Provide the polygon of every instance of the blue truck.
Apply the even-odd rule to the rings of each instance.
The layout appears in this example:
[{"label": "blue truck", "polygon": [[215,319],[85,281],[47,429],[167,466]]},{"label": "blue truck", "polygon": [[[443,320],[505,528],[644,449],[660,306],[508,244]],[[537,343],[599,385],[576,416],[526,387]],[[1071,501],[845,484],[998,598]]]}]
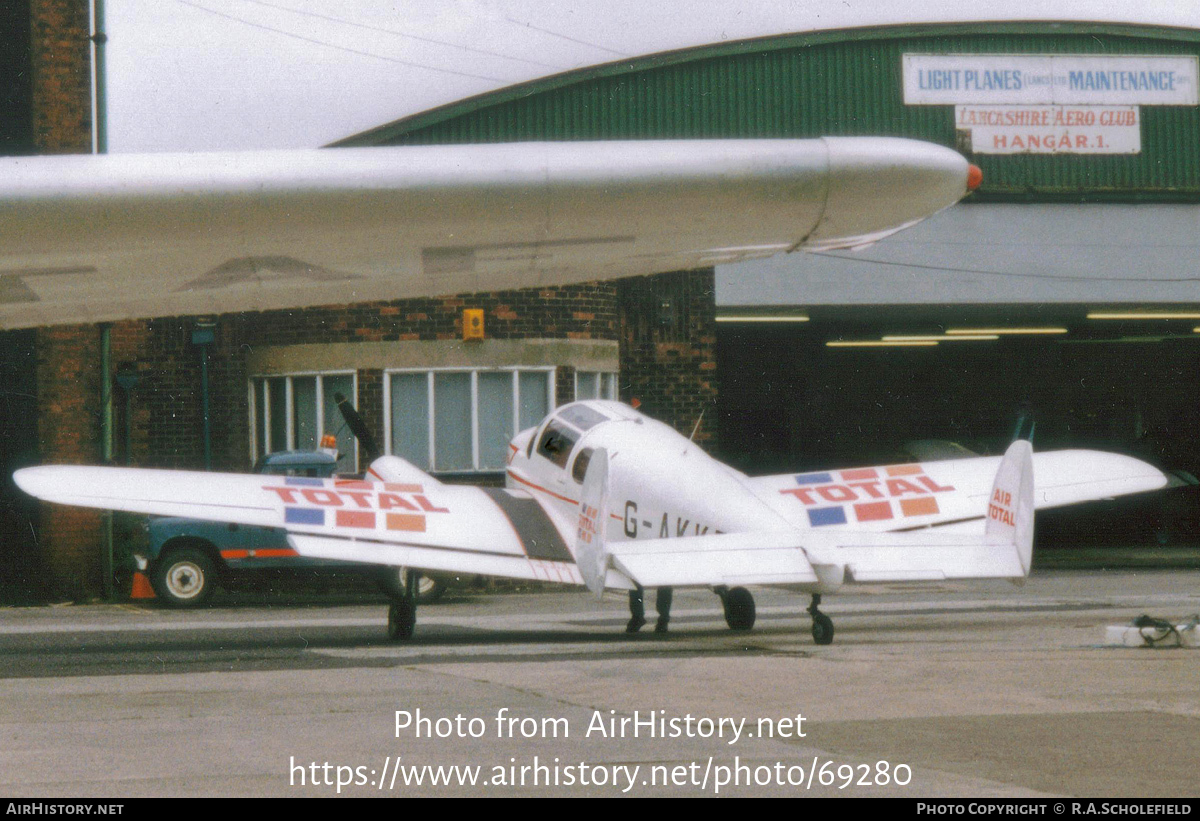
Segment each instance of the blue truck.
[{"label": "blue truck", "polygon": [[[405,568],[301,558],[289,545],[284,529],[219,523],[178,517],[160,517],[148,520],[149,547],[133,556],[138,569],[147,575],[158,599],[169,607],[196,608],[207,602],[217,587],[277,577],[308,579],[318,583],[337,577],[360,576],[375,582],[385,595],[396,597],[403,594]],[[333,476],[338,459],[335,449],[275,452],[260,459],[254,473],[325,478]],[[438,600],[446,590],[448,579],[421,576],[418,600],[426,603]]]}]

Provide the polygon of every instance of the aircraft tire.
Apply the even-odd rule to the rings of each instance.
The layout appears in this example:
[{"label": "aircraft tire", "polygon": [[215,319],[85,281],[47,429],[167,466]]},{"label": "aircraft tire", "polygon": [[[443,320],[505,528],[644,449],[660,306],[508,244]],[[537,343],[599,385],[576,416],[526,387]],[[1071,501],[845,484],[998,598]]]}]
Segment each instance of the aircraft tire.
[{"label": "aircraft tire", "polygon": [[416,620],[416,609],[412,602],[406,599],[401,599],[393,602],[389,607],[388,616],[388,638],[394,641],[398,641],[411,639],[414,633]]},{"label": "aircraft tire", "polygon": [[[387,566],[381,568],[377,580],[380,590],[391,599],[396,600],[406,597],[405,582],[408,568],[400,566]],[[438,601],[444,596],[447,590],[447,585],[444,581],[422,574],[418,582],[417,599],[419,604],[430,604]]]},{"label": "aircraft tire", "polygon": [[206,603],[211,596],[216,585],[216,570],[212,560],[206,552],[196,547],[185,546],[173,548],[155,562],[150,578],[151,584],[160,600],[172,608],[196,608]]},{"label": "aircraft tire", "polygon": [[736,587],[729,590],[723,598],[726,622],[729,628],[736,631],[747,631],[753,628],[756,618],[756,611],[753,596],[746,588]]},{"label": "aircraft tire", "polygon": [[828,645],[832,644],[834,636],[834,627],[831,619],[823,613],[818,613],[813,616],[812,633],[815,644],[820,645]]}]

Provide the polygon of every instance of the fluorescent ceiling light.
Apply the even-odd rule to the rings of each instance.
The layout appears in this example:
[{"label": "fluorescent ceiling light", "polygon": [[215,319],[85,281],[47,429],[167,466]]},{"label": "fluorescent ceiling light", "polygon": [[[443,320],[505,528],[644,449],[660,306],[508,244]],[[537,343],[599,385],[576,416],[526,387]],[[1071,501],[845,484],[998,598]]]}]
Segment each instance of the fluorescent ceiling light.
[{"label": "fluorescent ceiling light", "polygon": [[804,315],[720,315],[716,317],[716,322],[806,322],[810,321],[808,316]]},{"label": "fluorescent ceiling light", "polygon": [[1200,312],[1095,312],[1087,314],[1087,318],[1091,320],[1177,320],[1200,319]]},{"label": "fluorescent ceiling light", "polygon": [[881,338],[885,341],[983,341],[1000,339],[997,334],[957,334],[955,335],[886,335]]},{"label": "fluorescent ceiling light", "polygon": [[870,340],[866,341],[828,341],[824,344],[828,347],[928,347],[937,345],[938,341],[899,341]]},{"label": "fluorescent ceiling light", "polygon": [[1066,328],[1058,327],[995,327],[991,328],[952,328],[945,331],[949,335],[983,335],[1024,334],[1064,334],[1068,332]]}]

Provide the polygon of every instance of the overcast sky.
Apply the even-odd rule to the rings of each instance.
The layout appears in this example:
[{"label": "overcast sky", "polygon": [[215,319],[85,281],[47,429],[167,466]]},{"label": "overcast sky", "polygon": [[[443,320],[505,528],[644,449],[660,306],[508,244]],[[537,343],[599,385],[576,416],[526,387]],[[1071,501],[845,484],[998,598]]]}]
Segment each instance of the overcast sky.
[{"label": "overcast sky", "polygon": [[596,0],[592,2],[514,0],[107,0],[109,151],[130,152],[316,146],[435,106],[511,84],[583,66],[692,45],[807,30],[905,22],[987,18],[1001,11],[1012,19],[1083,18],[1200,26],[1200,4],[1192,0],[1164,0],[1150,5],[1119,0],[1074,0],[1051,5],[1042,0],[1011,0],[1004,4],[957,0]]}]

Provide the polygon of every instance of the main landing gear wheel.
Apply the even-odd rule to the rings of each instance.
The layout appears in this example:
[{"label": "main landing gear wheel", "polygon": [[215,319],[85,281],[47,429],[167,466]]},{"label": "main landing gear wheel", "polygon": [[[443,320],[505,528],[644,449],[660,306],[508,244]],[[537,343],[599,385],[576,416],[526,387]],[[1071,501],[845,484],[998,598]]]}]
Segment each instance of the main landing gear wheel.
[{"label": "main landing gear wheel", "polygon": [[[403,567],[390,566],[381,568],[377,577],[377,583],[380,589],[385,595],[394,600],[404,597],[406,590],[407,569]],[[417,589],[417,599],[419,604],[433,604],[443,597],[447,589],[446,583],[438,579],[421,575]]]},{"label": "main landing gear wheel", "polygon": [[394,641],[410,639],[414,633],[416,620],[416,609],[413,603],[406,599],[401,599],[394,602],[389,606],[388,617],[388,638]]},{"label": "main landing gear wheel", "polygon": [[815,644],[820,645],[831,645],[834,637],[834,627],[831,619],[819,611],[820,594],[814,594],[808,611],[813,618],[812,633]]},{"label": "main landing gear wheel", "polygon": [[416,571],[408,570],[406,576],[404,594],[393,600],[388,612],[388,637],[394,641],[406,640],[411,639],[415,631],[420,574]]},{"label": "main landing gear wheel", "polygon": [[753,628],[756,618],[756,611],[753,596],[746,588],[736,587],[728,590],[722,589],[717,591],[723,602],[725,619],[729,628],[736,631],[747,631]]}]

